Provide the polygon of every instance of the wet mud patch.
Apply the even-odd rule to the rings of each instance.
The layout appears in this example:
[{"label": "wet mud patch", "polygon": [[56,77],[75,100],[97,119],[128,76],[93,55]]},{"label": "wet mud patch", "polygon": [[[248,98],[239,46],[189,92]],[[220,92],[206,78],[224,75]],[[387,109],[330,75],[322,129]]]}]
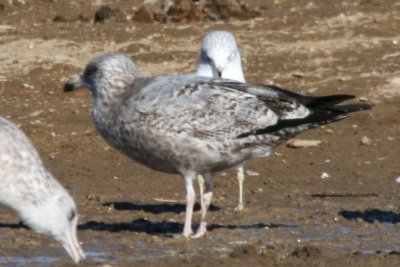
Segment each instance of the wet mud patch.
[{"label": "wet mud patch", "polygon": [[[273,1],[266,4],[261,1],[245,1],[249,9],[262,12],[254,17],[225,19],[223,16],[190,22],[184,10],[176,13],[177,22],[158,23],[158,19],[152,16],[149,23],[139,23],[133,18],[145,1],[134,0],[126,1],[15,1],[0,1],[0,114],[17,123],[29,136],[50,170],[71,193],[76,201],[80,215],[79,236],[88,257],[82,266],[255,266],[396,266],[400,264],[399,222],[400,188],[395,179],[400,176],[398,165],[400,141],[399,64],[398,1]],[[206,31],[228,28],[236,36],[242,55],[247,81],[259,83],[271,83],[310,95],[317,94],[349,93],[357,96],[356,101],[377,103],[372,111],[355,114],[346,120],[302,134],[298,139],[322,141],[317,146],[293,149],[286,146],[278,147],[271,158],[249,161],[245,184],[246,209],[242,212],[234,212],[237,201],[237,183],[233,172],[227,171],[215,176],[213,205],[208,220],[210,232],[200,241],[171,238],[183,229],[185,189],[181,177],[154,172],[132,161],[109,147],[95,131],[90,115],[91,101],[89,91],[77,91],[66,95],[62,90],[63,83],[71,75],[82,71],[84,64],[96,54],[111,51],[124,51],[136,60],[144,76],[195,71],[200,42]],[[6,210],[0,210],[0,266],[74,266],[58,243],[22,227],[14,214]],[[105,5],[111,5],[117,12],[105,12],[103,22],[94,23],[95,14]],[[197,206],[193,228],[200,221]],[[169,199],[174,203],[160,203],[155,199]],[[150,13],[160,7],[149,7]]]}]

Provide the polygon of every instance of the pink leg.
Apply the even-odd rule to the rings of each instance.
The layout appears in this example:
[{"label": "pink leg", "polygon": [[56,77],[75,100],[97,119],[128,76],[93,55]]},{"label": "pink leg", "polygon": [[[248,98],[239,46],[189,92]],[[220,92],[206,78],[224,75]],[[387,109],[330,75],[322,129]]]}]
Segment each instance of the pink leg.
[{"label": "pink leg", "polygon": [[235,209],[236,211],[240,211],[244,209],[243,198],[243,183],[245,178],[244,173],[244,168],[242,163],[237,169],[237,177],[239,185],[239,200],[238,205]]},{"label": "pink leg", "polygon": [[188,237],[193,233],[192,230],[191,226],[192,220],[193,210],[195,198],[195,192],[193,186],[193,179],[195,179],[196,175],[194,174],[192,175],[185,175],[186,191],[186,210],[184,226],[183,235],[184,237]]},{"label": "pink leg", "polygon": [[211,203],[212,196],[212,194],[213,196],[211,182],[212,184],[212,175],[210,174],[206,174],[205,176],[204,174],[205,182],[205,191],[202,196],[201,195],[204,204],[202,205],[201,210],[201,221],[199,227],[196,232],[196,234],[192,237],[194,238],[198,238],[204,236],[207,230],[206,227],[206,216],[208,208]]}]

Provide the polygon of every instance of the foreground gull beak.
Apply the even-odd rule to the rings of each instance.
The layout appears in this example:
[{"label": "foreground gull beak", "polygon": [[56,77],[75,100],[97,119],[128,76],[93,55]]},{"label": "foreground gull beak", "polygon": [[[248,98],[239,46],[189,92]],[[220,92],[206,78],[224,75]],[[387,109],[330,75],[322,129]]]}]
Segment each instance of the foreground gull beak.
[{"label": "foreground gull beak", "polygon": [[221,67],[217,67],[217,72],[218,78],[222,78],[222,76],[223,68]]},{"label": "foreground gull beak", "polygon": [[222,78],[223,66],[222,67],[219,63],[217,66],[216,64],[216,67],[218,78]]},{"label": "foreground gull beak", "polygon": [[75,89],[85,87],[85,85],[82,79],[81,75],[73,75],[64,85],[63,91],[65,92],[69,92],[74,90]]},{"label": "foreground gull beak", "polygon": [[86,258],[85,254],[80,245],[77,238],[76,232],[75,228],[73,231],[68,231],[67,235],[65,239],[62,243],[62,244],[64,248],[71,257],[75,263],[78,263]]}]

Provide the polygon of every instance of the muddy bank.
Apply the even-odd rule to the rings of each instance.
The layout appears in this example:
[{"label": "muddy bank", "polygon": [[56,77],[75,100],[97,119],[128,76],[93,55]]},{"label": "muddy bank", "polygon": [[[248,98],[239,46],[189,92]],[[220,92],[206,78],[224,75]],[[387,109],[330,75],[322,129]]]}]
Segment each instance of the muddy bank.
[{"label": "muddy bank", "polygon": [[[89,257],[83,266],[155,266],[161,264],[167,266],[206,265],[229,266],[248,265],[299,266],[395,266],[399,264],[399,205],[400,185],[394,181],[400,174],[399,164],[400,124],[399,112],[400,40],[398,29],[400,22],[396,1],[341,1],[321,3],[306,1],[270,1],[263,5],[260,1],[248,1],[249,9],[262,12],[254,18],[177,23],[141,23],[131,20],[144,1],[0,1],[0,114],[19,124],[38,149],[47,166],[75,198],[80,214],[79,236]],[[62,90],[63,82],[71,75],[81,71],[85,63],[95,55],[108,51],[125,51],[136,61],[144,75],[171,74],[193,71],[196,66],[200,41],[205,33],[214,29],[225,29],[234,32],[241,50],[246,79],[251,82],[272,83],[308,94],[352,93],[357,96],[356,101],[376,102],[375,110],[355,114],[348,119],[301,135],[299,139],[320,140],[319,146],[295,149],[282,145],[271,158],[251,161],[248,165],[245,186],[246,210],[240,213],[234,211],[237,201],[237,185],[234,172],[219,173],[215,180],[215,197],[209,219],[209,233],[204,239],[187,241],[170,237],[183,228],[185,191],[182,178],[152,171],[132,161],[108,146],[95,131],[90,115],[91,97],[87,91],[81,90],[66,94]],[[57,243],[22,228],[17,217],[6,210],[0,210],[0,266],[68,266],[72,263]],[[95,14],[106,4],[124,13],[124,19],[107,19],[100,23],[94,23]],[[199,214],[195,213],[194,222],[199,222]],[[329,177],[321,180],[322,173],[327,173]]]}]

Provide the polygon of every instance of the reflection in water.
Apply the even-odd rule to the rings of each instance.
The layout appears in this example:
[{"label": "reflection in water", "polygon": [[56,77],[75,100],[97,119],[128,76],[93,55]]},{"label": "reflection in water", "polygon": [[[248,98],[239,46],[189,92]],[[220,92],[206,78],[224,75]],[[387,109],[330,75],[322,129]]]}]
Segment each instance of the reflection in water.
[{"label": "reflection in water", "polygon": [[[363,254],[386,253],[398,253],[400,249],[400,231],[397,231],[398,215],[391,212],[373,210],[364,212],[352,211],[346,211],[338,212],[342,219],[336,223],[315,220],[311,223],[300,225],[291,222],[287,223],[223,224],[210,224],[209,229],[211,233],[207,238],[185,242],[183,247],[181,242],[169,242],[174,239],[166,237],[171,233],[180,232],[183,225],[173,222],[154,222],[144,219],[140,219],[124,223],[107,223],[91,221],[79,226],[80,231],[98,231],[111,233],[103,240],[103,234],[97,240],[100,245],[93,245],[92,240],[86,240],[84,248],[89,262],[104,264],[115,264],[119,262],[154,261],[170,257],[205,257],[209,251],[219,254],[230,254],[236,247],[250,244],[259,252],[263,252],[268,247],[277,247],[290,253],[296,248],[307,245],[317,246],[325,255],[339,255],[350,251]],[[60,248],[42,249],[31,254],[47,256],[38,257],[4,256],[0,257],[0,265],[5,267],[18,266],[30,266],[34,265],[51,266],[58,263],[69,262],[69,259]],[[121,231],[142,232],[152,235],[156,239],[132,239],[132,250],[121,246],[118,241],[111,238],[112,233]],[[361,220],[367,222],[366,226],[361,226],[357,221]]]},{"label": "reflection in water", "polygon": [[58,257],[43,256],[37,257],[31,257],[11,256],[8,256],[4,257],[0,257],[0,262],[1,266],[8,267],[14,266],[17,267],[22,266],[41,265],[45,266],[48,265],[50,266],[54,264],[58,261],[62,259],[62,257],[58,258]]},{"label": "reflection in water", "polygon": [[[142,232],[153,235],[168,234],[177,234],[181,233],[183,229],[183,225],[182,223],[166,221],[157,222],[153,222],[144,218],[140,218],[130,222],[107,223],[103,222],[89,221],[84,224],[79,225],[78,228],[80,230],[91,230],[95,231],[118,232],[124,231],[137,232]],[[218,229],[241,230],[262,229],[266,228],[289,227],[298,227],[294,224],[277,224],[273,223],[269,224],[261,223],[257,223],[255,224],[211,224],[207,226],[207,231],[212,231]],[[197,224],[193,226],[197,229]]]}]

